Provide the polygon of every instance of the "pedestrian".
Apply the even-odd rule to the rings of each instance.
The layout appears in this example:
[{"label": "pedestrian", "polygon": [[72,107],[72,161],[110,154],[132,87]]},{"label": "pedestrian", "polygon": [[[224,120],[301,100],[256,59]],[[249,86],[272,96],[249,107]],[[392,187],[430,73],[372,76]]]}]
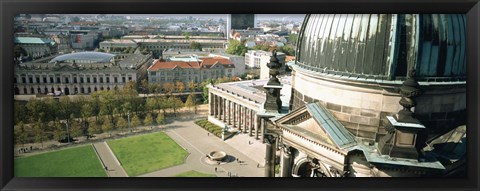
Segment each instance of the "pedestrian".
[{"label": "pedestrian", "polygon": [[259,163],[257,163],[257,168],[259,168]]},{"label": "pedestrian", "polygon": [[208,137],[210,133],[207,133],[207,135]]},{"label": "pedestrian", "polygon": [[105,167],[104,167],[107,172],[108,170],[107,166],[106,165]]},{"label": "pedestrian", "polygon": [[30,146],[30,150],[33,150],[33,148],[34,147]]},{"label": "pedestrian", "polygon": [[215,167],[215,172],[217,172],[217,167]]}]

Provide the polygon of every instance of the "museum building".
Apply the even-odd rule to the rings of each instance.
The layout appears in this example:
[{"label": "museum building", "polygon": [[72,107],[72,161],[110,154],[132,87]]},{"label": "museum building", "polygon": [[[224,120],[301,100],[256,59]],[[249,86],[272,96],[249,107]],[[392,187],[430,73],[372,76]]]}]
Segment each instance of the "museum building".
[{"label": "museum building", "polygon": [[89,94],[96,91],[105,90],[121,89],[129,81],[134,81],[138,83],[147,77],[147,69],[153,61],[151,54],[147,55],[137,54],[113,54],[98,52],[77,52],[73,53],[53,56],[40,59],[29,62],[21,63],[15,65],[14,83],[14,89],[15,95],[42,94],[55,93],[60,92],[65,95],[80,94]]}]

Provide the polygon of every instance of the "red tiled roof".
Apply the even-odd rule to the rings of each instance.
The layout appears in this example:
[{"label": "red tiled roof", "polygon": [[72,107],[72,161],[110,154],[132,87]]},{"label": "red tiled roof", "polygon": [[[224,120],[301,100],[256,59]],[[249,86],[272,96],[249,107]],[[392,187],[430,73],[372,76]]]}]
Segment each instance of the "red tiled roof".
[{"label": "red tiled roof", "polygon": [[162,62],[158,60],[155,60],[153,64],[148,70],[151,71],[155,71],[159,69],[172,69],[178,66],[178,67],[183,68],[200,68],[200,64],[197,62],[186,62],[178,61],[166,62]]},{"label": "red tiled roof", "polygon": [[209,57],[205,58],[200,58],[201,61],[202,59],[201,66],[207,66],[208,68],[212,66],[216,63],[218,62],[220,64],[224,65],[224,67],[229,68],[233,68],[235,67],[233,63],[229,60],[221,57]]},{"label": "red tiled roof", "polygon": [[190,62],[176,61],[164,62],[157,60],[155,60],[153,64],[148,70],[151,71],[155,71],[159,69],[172,69],[178,66],[178,67],[183,68],[201,68],[201,67],[205,68],[209,68],[215,64],[216,63],[222,64],[225,68],[235,68],[234,64],[230,60],[220,57],[209,57],[207,58],[200,58],[201,62]]}]

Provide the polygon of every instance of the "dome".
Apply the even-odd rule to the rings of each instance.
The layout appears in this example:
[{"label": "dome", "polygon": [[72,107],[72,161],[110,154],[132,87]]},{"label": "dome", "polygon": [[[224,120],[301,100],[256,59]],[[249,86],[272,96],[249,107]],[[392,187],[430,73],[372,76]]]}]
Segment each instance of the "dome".
[{"label": "dome", "polygon": [[327,73],[351,77],[387,80],[404,79],[410,69],[416,69],[417,80],[421,81],[442,79],[442,81],[458,80],[459,78],[465,80],[466,72],[466,31],[466,19],[464,14],[324,14],[306,15],[299,37],[295,64],[302,68],[316,72]]},{"label": "dome", "polygon": [[111,59],[116,55],[112,54],[99,52],[80,52],[76,53],[72,53],[59,56],[56,57],[50,61],[50,63],[61,62],[71,62],[75,61],[77,63],[107,63],[111,61]]}]

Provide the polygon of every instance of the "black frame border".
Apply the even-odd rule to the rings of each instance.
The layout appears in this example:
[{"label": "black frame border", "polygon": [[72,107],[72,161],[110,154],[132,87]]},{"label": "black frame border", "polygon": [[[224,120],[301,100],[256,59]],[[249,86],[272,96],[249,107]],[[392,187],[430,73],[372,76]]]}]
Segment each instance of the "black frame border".
[{"label": "black frame border", "polygon": [[[0,190],[7,190],[185,190],[229,190],[234,191],[247,190],[320,190],[324,189],[335,190],[479,190],[479,166],[477,162],[480,151],[477,138],[480,134],[477,128],[479,124],[479,91],[478,63],[480,63],[480,3],[476,0],[350,0],[264,0],[260,1],[250,0],[237,1],[233,0],[138,0],[11,0],[1,0],[0,5],[1,20],[0,25],[1,34],[0,43],[1,48],[0,81],[0,119],[1,123],[0,132]],[[245,13],[277,14],[288,13],[292,14],[319,13],[465,13],[467,17],[467,58],[468,62],[467,79],[467,106],[468,155],[468,177],[452,179],[442,178],[422,178],[421,180],[412,178],[361,178],[327,179],[261,178],[17,178],[13,177],[13,127],[13,86],[13,65],[11,64],[13,47],[13,16],[22,13],[43,13],[76,14],[100,13],[111,14],[210,14]]]}]

